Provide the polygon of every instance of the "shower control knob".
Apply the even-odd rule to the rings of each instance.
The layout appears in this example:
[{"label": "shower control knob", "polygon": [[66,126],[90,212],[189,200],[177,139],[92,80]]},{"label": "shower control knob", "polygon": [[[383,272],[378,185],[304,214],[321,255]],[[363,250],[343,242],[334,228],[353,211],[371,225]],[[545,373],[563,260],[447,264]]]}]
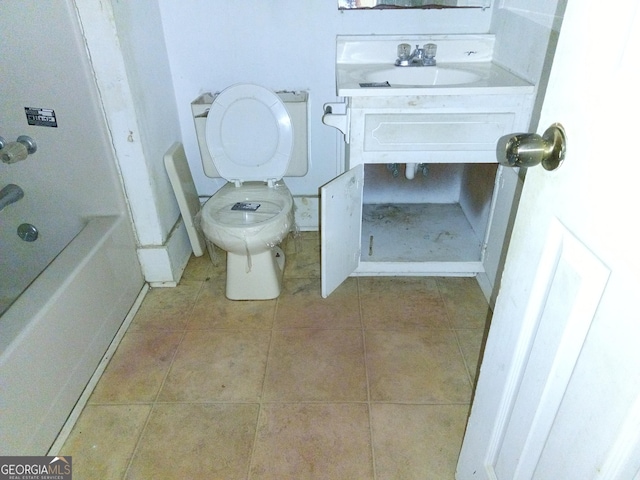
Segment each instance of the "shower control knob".
[{"label": "shower control knob", "polygon": [[498,142],[497,151],[498,162],[503,165],[514,167],[531,167],[540,164],[547,170],[554,170],[560,166],[564,159],[566,150],[566,135],[564,129],[560,124],[556,123],[547,129],[542,136],[528,133],[513,135],[513,134],[502,137]]},{"label": "shower control knob", "polygon": [[3,163],[10,164],[18,162],[27,159],[28,155],[36,152],[37,148],[35,141],[30,137],[22,135],[24,136],[19,136],[16,142],[11,142],[4,144],[0,150],[0,159]]},{"label": "shower control knob", "polygon": [[28,149],[22,143],[18,142],[9,142],[0,151],[0,158],[3,163],[10,164],[18,162],[27,158],[28,154]]},{"label": "shower control knob", "polygon": [[25,135],[22,135],[17,138],[17,142],[18,142],[22,144],[27,148],[28,154],[32,154],[36,152],[37,150],[37,146],[34,140],[30,137]]}]

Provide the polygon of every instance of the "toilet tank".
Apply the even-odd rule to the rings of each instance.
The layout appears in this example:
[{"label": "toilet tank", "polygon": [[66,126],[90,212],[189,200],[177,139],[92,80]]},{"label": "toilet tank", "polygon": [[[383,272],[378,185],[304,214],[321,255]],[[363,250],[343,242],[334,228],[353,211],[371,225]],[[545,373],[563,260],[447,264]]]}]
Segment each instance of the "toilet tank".
[{"label": "toilet tank", "polygon": [[[282,92],[276,92],[283,102],[288,112],[292,122],[294,134],[294,139],[291,159],[284,177],[300,177],[306,175],[308,168],[308,119],[307,106],[308,92]],[[205,175],[209,177],[221,177],[214,165],[205,140],[205,129],[207,116],[216,94],[204,93],[194,100],[191,105],[201,157]]]}]

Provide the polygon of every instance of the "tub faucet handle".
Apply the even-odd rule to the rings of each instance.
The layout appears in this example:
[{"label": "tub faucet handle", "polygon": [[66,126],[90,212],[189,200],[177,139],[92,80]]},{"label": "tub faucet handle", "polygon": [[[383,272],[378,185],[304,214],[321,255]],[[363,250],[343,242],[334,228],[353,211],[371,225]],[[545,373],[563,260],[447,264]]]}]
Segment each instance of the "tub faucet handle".
[{"label": "tub faucet handle", "polygon": [[0,159],[3,163],[12,164],[23,160],[27,158],[27,156],[36,152],[37,148],[35,141],[30,137],[23,135],[17,138],[16,142],[10,142],[2,145],[0,149]]}]

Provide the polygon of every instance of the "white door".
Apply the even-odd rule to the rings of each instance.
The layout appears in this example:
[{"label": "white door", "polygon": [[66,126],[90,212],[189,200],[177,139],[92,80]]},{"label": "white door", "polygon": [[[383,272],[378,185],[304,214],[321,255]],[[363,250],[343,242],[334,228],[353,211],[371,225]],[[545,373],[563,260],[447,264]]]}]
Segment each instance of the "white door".
[{"label": "white door", "polygon": [[456,479],[640,479],[640,246],[637,233],[640,204],[640,154],[637,149],[640,76],[640,0],[621,0],[609,5],[597,0],[569,0],[542,112],[541,130],[558,121],[567,132],[567,153],[563,166],[550,172],[538,167],[529,168],[519,209],[458,466]]},{"label": "white door", "polygon": [[321,206],[321,292],[324,299],[339,286],[359,265],[361,250],[361,240],[364,170],[364,165],[360,164],[320,188]]}]

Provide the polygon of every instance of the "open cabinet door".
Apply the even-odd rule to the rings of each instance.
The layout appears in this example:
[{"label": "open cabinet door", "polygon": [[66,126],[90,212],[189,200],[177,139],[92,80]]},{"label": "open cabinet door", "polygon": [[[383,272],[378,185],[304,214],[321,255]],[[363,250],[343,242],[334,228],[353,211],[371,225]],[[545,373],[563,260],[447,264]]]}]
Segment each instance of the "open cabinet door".
[{"label": "open cabinet door", "polygon": [[326,298],[333,291],[358,267],[361,251],[362,205],[363,199],[364,165],[360,164],[321,187],[320,191],[321,239],[321,284],[322,296]]}]

